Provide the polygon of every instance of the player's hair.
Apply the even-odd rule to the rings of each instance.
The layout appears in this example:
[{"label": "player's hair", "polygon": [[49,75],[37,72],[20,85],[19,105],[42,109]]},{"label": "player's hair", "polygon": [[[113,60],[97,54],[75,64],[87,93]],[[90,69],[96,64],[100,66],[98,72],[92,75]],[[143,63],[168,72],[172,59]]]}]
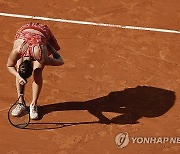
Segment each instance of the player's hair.
[{"label": "player's hair", "polygon": [[25,79],[29,78],[32,74],[33,70],[32,62],[30,60],[26,60],[22,62],[19,66],[18,72],[21,77]]}]

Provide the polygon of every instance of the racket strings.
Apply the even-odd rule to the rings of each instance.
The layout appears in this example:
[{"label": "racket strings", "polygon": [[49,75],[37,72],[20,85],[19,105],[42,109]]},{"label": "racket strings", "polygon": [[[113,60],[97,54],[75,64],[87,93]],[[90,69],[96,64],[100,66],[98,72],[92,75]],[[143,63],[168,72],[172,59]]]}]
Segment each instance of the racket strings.
[{"label": "racket strings", "polygon": [[29,109],[28,107],[21,103],[21,104],[17,102],[17,103],[13,105],[10,109],[8,113],[8,117],[10,122],[13,126],[21,128],[25,128],[28,124],[30,119],[29,116]]}]

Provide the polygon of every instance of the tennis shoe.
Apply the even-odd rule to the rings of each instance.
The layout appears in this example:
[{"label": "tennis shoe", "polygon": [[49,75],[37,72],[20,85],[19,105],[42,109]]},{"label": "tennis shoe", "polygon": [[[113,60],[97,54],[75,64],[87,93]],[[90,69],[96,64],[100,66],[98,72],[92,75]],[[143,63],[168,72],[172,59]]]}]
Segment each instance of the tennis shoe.
[{"label": "tennis shoe", "polygon": [[38,119],[38,114],[37,105],[31,104],[30,104],[30,118],[34,120],[37,119]]},{"label": "tennis shoe", "polygon": [[20,116],[26,109],[24,105],[20,103],[18,103],[15,109],[12,110],[11,114],[14,116]]}]

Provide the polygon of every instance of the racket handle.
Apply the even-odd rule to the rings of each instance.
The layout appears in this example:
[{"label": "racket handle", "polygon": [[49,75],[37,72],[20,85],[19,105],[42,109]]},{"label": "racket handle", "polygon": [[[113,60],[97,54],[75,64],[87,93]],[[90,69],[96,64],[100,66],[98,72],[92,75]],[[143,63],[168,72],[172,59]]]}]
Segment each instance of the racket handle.
[{"label": "racket handle", "polygon": [[20,94],[23,95],[24,93],[24,85],[21,85],[20,83]]}]

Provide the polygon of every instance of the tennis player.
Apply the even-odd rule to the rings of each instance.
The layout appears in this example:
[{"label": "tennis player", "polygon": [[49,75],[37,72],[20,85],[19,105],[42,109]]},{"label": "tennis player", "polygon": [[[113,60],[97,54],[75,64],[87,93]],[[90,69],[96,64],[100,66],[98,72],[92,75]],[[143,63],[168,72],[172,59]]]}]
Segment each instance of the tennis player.
[{"label": "tennis player", "polygon": [[[32,23],[32,22],[24,25],[18,30],[15,36],[14,46],[13,47],[12,51],[9,56],[7,63],[7,67],[10,73],[12,73],[16,78],[16,84],[18,96],[20,95],[20,84],[24,86],[27,82],[26,78],[29,78],[33,73],[32,94],[32,101],[30,105],[30,115],[31,119],[38,119],[37,101],[41,91],[43,81],[42,74],[43,68],[47,65],[55,66],[59,66],[64,64],[63,60],[59,53],[56,51],[60,50],[60,46],[58,45],[57,41],[47,25],[45,25],[38,23]],[[16,108],[12,111],[12,115],[15,116],[19,116],[25,109],[23,105],[21,105],[22,100],[20,100],[20,101]],[[53,55],[53,57],[51,56],[49,55]]]}]

